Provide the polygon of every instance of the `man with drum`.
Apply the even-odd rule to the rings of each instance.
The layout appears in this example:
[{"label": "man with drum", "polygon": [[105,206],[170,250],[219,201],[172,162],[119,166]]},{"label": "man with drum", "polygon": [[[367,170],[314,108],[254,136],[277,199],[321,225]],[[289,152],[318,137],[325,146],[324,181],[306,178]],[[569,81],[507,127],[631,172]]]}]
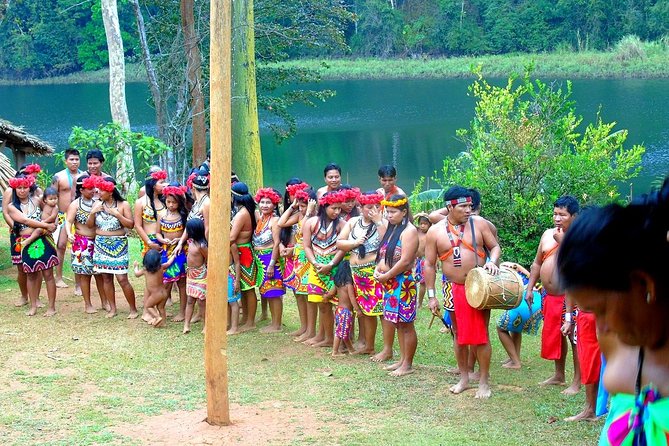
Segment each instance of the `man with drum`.
[{"label": "man with drum", "polygon": [[[425,249],[426,261],[424,273],[429,301],[429,307],[433,314],[437,314],[439,303],[435,296],[435,264],[437,259],[441,260],[442,270],[452,284],[455,310],[451,316],[456,344],[455,353],[461,380],[449,389],[453,394],[458,394],[469,388],[469,373],[467,363],[467,349],[459,347],[470,346],[475,352],[480,364],[480,382],[475,398],[488,398],[492,395],[489,383],[489,372],[491,356],[491,347],[488,331],[489,310],[478,310],[469,305],[466,298],[465,279],[468,272],[481,264],[489,274],[496,275],[501,252],[499,245],[487,222],[479,218],[470,218],[472,214],[472,199],[471,190],[458,186],[453,186],[445,193],[444,198],[448,212],[447,218],[432,226],[428,231]],[[487,263],[484,247],[490,253]]]},{"label": "man with drum", "polygon": [[[527,285],[526,300],[531,308],[533,301],[532,289],[540,278],[546,293],[543,306],[544,323],[542,331],[541,357],[548,360],[553,360],[555,364],[555,370],[554,375],[541,383],[541,385],[565,385],[565,364],[568,351],[566,334],[571,338],[573,334],[573,326],[574,322],[570,303],[565,301],[565,294],[558,281],[556,263],[558,246],[579,211],[579,204],[573,196],[562,196],[555,201],[553,216],[554,228],[547,229],[542,236],[531,268],[529,281]],[[571,395],[578,393],[580,389],[580,372],[576,347],[572,342],[572,352],[574,367],[574,377],[570,386],[561,393]]]}]

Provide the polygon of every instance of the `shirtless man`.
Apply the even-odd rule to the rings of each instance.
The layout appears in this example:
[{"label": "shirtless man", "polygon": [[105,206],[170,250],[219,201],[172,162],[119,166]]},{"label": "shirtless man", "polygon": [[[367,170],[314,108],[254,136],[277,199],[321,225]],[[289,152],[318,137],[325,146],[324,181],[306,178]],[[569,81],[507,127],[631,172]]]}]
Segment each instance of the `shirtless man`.
[{"label": "shirtless man", "polygon": [[102,171],[102,166],[105,160],[103,153],[99,150],[95,149],[88,152],[86,156],[87,162],[87,172],[89,176],[101,176],[105,177],[110,175]]},{"label": "shirtless man", "polygon": [[[572,303],[565,301],[565,293],[558,281],[556,263],[559,244],[579,211],[579,205],[576,199],[570,196],[564,196],[555,201],[553,215],[554,227],[545,231],[541,238],[531,270],[529,281],[527,285],[525,298],[531,308],[533,301],[532,289],[540,278],[546,293],[544,300],[544,318],[542,334],[541,357],[548,360],[553,360],[555,364],[555,370],[554,375],[541,383],[541,385],[565,385],[565,364],[568,351],[567,337],[572,345],[572,352],[574,367],[574,376],[571,385],[561,393],[571,395],[579,393],[581,380],[576,346],[571,341],[573,337]],[[566,304],[566,313],[562,312]]]},{"label": "shirtless man", "polygon": [[[66,168],[56,173],[53,178],[52,185],[56,190],[58,195],[58,228],[54,236],[57,242],[57,252],[60,263],[56,268],[55,280],[57,288],[66,288],[69,286],[64,282],[62,273],[64,261],[64,257],[68,239],[65,230],[65,215],[71,202],[75,199],[75,186],[78,176],[82,173],[79,169],[80,163],[80,154],[78,150],[74,149],[65,149],[64,156]],[[75,295],[80,295],[81,292],[78,281],[75,287]]]},{"label": "shirtless man", "polygon": [[377,193],[383,194],[385,199],[388,200],[390,196],[397,194],[406,195],[404,191],[396,185],[396,181],[397,173],[395,167],[391,165],[383,165],[378,169],[378,173],[379,181],[382,187],[377,189]]},{"label": "shirtless man", "polygon": [[[476,310],[467,303],[464,284],[467,273],[476,266],[484,263],[483,267],[491,274],[496,275],[501,252],[499,245],[486,220],[479,218],[471,218],[472,202],[471,191],[459,186],[453,186],[445,194],[444,199],[447,205],[448,217],[428,229],[425,251],[425,278],[429,300],[429,307],[433,314],[437,313],[439,304],[435,296],[435,266],[437,259],[441,260],[442,270],[449,279],[453,292],[455,311],[452,319],[454,336],[458,346],[471,346],[480,364],[480,382],[475,398],[488,398],[492,395],[489,383],[489,371],[491,356],[491,348],[488,330],[489,310]],[[453,393],[458,394],[469,388],[469,374],[467,350],[463,348],[456,348],[456,357],[460,374],[460,381],[449,389]],[[488,250],[490,260],[485,262],[486,256],[483,247]]]},{"label": "shirtless man", "polygon": [[330,163],[325,166],[324,171],[324,178],[326,185],[321,187],[317,191],[317,198],[321,198],[325,193],[337,191],[341,186],[341,167],[334,163]]}]

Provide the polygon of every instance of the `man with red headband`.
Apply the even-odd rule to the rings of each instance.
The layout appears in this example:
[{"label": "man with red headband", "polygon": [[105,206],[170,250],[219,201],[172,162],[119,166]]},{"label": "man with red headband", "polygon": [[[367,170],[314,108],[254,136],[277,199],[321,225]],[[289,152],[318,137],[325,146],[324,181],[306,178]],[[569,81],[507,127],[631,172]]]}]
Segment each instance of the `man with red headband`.
[{"label": "man with red headband", "polygon": [[[480,382],[475,398],[489,398],[491,394],[489,379],[489,371],[491,356],[491,348],[488,330],[489,310],[478,310],[470,306],[467,301],[464,284],[467,273],[477,266],[482,266],[491,274],[497,274],[501,250],[497,241],[489,226],[485,220],[472,218],[472,201],[471,190],[458,186],[453,186],[445,194],[444,198],[448,211],[447,218],[434,225],[428,230],[425,248],[426,259],[424,273],[430,309],[436,315],[439,305],[435,295],[435,262],[441,260],[442,270],[448,278],[452,288],[455,310],[452,316],[453,330],[456,342],[455,351],[461,381],[450,388],[451,393],[459,394],[469,388],[469,371],[467,361],[467,351],[463,346],[470,346],[475,352],[480,364]],[[486,261],[485,248],[489,253],[489,260]]]}]

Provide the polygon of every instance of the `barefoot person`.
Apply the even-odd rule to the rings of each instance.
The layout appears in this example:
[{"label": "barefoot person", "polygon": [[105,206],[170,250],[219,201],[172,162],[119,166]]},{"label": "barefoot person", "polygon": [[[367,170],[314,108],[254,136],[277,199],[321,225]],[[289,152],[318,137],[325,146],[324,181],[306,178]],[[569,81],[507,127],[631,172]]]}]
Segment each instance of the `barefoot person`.
[{"label": "barefoot person", "polygon": [[374,274],[375,279],[384,285],[383,312],[383,318],[397,327],[400,355],[399,361],[386,367],[391,376],[402,376],[413,373],[413,360],[417,346],[417,337],[414,325],[414,321],[416,317],[416,295],[417,291],[412,271],[418,247],[417,229],[413,226],[407,197],[403,195],[393,195],[388,199],[382,201],[388,222],[388,227],[381,241],[381,245],[377,255],[377,264]]},{"label": "barefoot person", "polygon": [[567,336],[564,336],[561,330],[563,324],[573,326],[573,314],[565,311],[566,305],[564,291],[557,280],[556,259],[555,255],[559,246],[559,241],[569,229],[579,210],[579,205],[576,199],[570,196],[564,196],[555,201],[553,216],[554,227],[545,231],[540,241],[532,267],[525,298],[531,308],[533,304],[533,289],[539,278],[546,292],[543,307],[544,324],[542,329],[541,358],[554,361],[555,369],[553,376],[542,382],[541,385],[565,385],[565,364],[568,351],[568,343],[572,345],[572,353],[574,365],[574,377],[570,386],[562,392],[566,394],[576,394],[580,389],[580,372],[576,347]]},{"label": "barefoot person", "polygon": [[382,318],[383,334],[383,350],[375,355],[375,340],[377,329],[377,319],[383,315],[383,302],[384,290],[383,285],[374,276],[377,255],[387,224],[380,212],[380,204],[383,199],[383,195],[375,192],[367,192],[358,197],[361,207],[361,216],[353,218],[347,222],[339,236],[337,243],[338,249],[352,253],[349,260],[353,279],[355,296],[351,301],[362,325],[365,339],[364,348],[360,353],[372,355],[371,359],[376,362],[385,361],[392,358],[392,350],[394,331],[391,323]]},{"label": "barefoot person", "polygon": [[38,297],[43,277],[47,287],[48,308],[44,316],[53,316],[56,312],[55,306],[56,294],[56,288],[53,273],[53,268],[58,262],[56,247],[51,236],[52,232],[56,230],[56,223],[46,223],[41,221],[41,208],[36,197],[31,196],[31,189],[35,181],[32,176],[20,174],[17,178],[10,178],[9,184],[13,191],[11,203],[7,205],[9,217],[13,223],[13,232],[17,240],[23,240],[31,238],[32,233],[37,230],[44,230],[47,234],[42,234],[29,244],[20,243],[21,251],[22,268],[27,280],[27,290],[30,303],[30,309],[26,315],[31,316],[36,314],[38,306]]},{"label": "barefoot person", "polygon": [[262,264],[263,276],[259,289],[261,298],[268,299],[271,315],[271,324],[260,331],[264,333],[277,333],[282,330],[283,298],[285,294],[285,288],[283,282],[283,274],[279,249],[281,228],[277,223],[279,219],[276,209],[281,200],[280,194],[272,188],[262,188],[255,194],[255,200],[258,204],[258,210],[256,216],[257,222],[252,239],[252,243],[255,253]]},{"label": "barefoot person", "polygon": [[326,185],[322,187],[317,190],[317,197],[320,199],[325,193],[338,191],[341,186],[341,170],[340,166],[334,163],[330,163],[324,167],[324,178]]},{"label": "barefoot person", "polygon": [[93,273],[102,275],[104,300],[109,303],[110,308],[106,317],[111,318],[117,314],[115,295],[114,278],[115,276],[130,307],[129,320],[138,317],[136,306],[134,290],[128,279],[129,260],[127,231],[133,228],[134,222],[129,204],[120,194],[116,188],[116,181],[111,177],[97,177],[96,187],[100,200],[95,202],[87,220],[87,227],[96,229],[95,243],[93,257]]},{"label": "barefoot person", "polygon": [[377,189],[377,193],[383,194],[384,199],[388,200],[392,195],[398,195],[396,194],[407,195],[404,191],[396,185],[397,173],[396,168],[391,165],[382,165],[378,170],[378,174],[379,180],[381,187]]},{"label": "barefoot person", "polygon": [[241,303],[243,314],[240,324],[240,331],[247,331],[255,328],[255,320],[257,305],[257,299],[255,290],[262,280],[263,271],[251,244],[252,236],[256,227],[256,204],[245,183],[237,182],[231,186],[231,197],[234,216],[231,222],[230,239],[231,249],[238,251],[240,272],[238,276],[242,295]]},{"label": "barefoot person", "polygon": [[425,259],[425,243],[427,232],[432,225],[426,213],[421,212],[414,217],[414,218],[417,223],[419,247],[418,248],[416,261],[414,269],[414,278],[418,286],[418,306],[419,308],[423,306],[423,302],[426,291],[425,282],[423,274]]},{"label": "barefoot person", "polygon": [[[337,250],[337,238],[345,223],[339,218],[341,210],[341,205],[346,199],[346,195],[339,192],[326,192],[319,200],[319,206],[317,215],[306,220],[303,226],[303,243],[306,256],[311,265],[308,280],[308,299],[307,310],[308,322],[307,333],[308,337],[304,342],[308,345],[324,347],[333,345],[333,336],[334,320],[332,310],[332,303],[336,303],[335,286],[332,278],[336,270],[336,266],[344,256],[344,252]],[[318,333],[315,328],[317,316],[320,321]]]},{"label": "barefoot person", "polygon": [[207,270],[208,248],[203,221],[199,219],[190,219],[186,225],[186,229],[188,240],[187,292],[188,298],[188,303],[186,308],[183,332],[185,334],[190,333],[190,326],[195,302],[197,302],[202,318],[203,326],[205,326],[207,283]]},{"label": "barefoot person", "polygon": [[[64,261],[65,252],[68,240],[64,225],[65,215],[70,205],[75,199],[75,186],[78,176],[82,173],[79,169],[80,165],[80,154],[78,150],[74,149],[66,149],[64,153],[64,159],[66,168],[55,174],[52,181],[52,185],[56,190],[58,196],[59,226],[56,233],[57,235],[56,239],[58,255],[60,263],[56,268],[56,285],[60,288],[66,288],[68,285],[64,282],[62,272]],[[79,283],[75,281],[75,294],[81,294]]]},{"label": "barefoot person", "polygon": [[[501,250],[486,220],[479,218],[471,218],[472,202],[471,191],[459,186],[454,186],[446,191],[444,198],[448,212],[448,217],[430,228],[427,235],[426,248],[425,276],[430,310],[436,315],[439,305],[434,293],[435,275],[435,266],[437,259],[441,261],[442,270],[448,278],[454,302],[453,332],[457,346],[470,346],[475,353],[480,365],[480,379],[476,398],[490,398],[489,372],[491,349],[487,323],[490,310],[477,310],[470,306],[466,299],[464,283],[466,275],[473,268],[484,263],[483,267],[491,274],[497,274]],[[469,387],[468,352],[463,348],[456,348],[456,357],[460,374],[460,381],[449,389],[453,393],[461,393]],[[488,249],[490,261],[485,261],[486,255],[483,248]]]},{"label": "barefoot person", "polygon": [[[95,229],[87,226],[88,217],[94,204],[93,198],[96,187],[97,178],[86,175],[80,175],[77,179],[75,185],[76,199],[69,205],[66,216],[66,233],[71,245],[71,263],[76,282],[80,286],[84,301],[86,314],[92,314],[96,312],[91,300],[91,278],[94,274],[93,267],[93,257],[95,238]],[[98,275],[95,280],[99,280],[98,289],[103,289],[102,277]],[[102,308],[109,306],[106,301],[102,301]],[[105,293],[100,293],[102,299]]]},{"label": "barefoot person", "polygon": [[143,255],[143,266],[141,269],[137,261],[134,262],[134,271],[135,277],[145,277],[144,305],[145,309],[152,319],[145,321],[155,328],[165,327],[167,317],[165,307],[168,295],[163,283],[163,275],[173,262],[174,256],[168,258],[167,262],[161,264],[162,256],[162,251],[151,249]]},{"label": "barefoot person", "polygon": [[[667,259],[669,255],[669,177],[660,190],[639,198],[627,206],[613,205],[585,210],[566,234],[558,254],[558,269],[567,294],[572,297],[581,309],[594,313],[599,331],[599,343],[607,362],[603,377],[604,385],[611,395],[610,410],[599,441],[599,445],[666,445],[669,434],[669,326],[666,322],[669,317],[669,283],[667,279]],[[622,261],[618,261],[622,247],[632,247],[636,252]]]}]

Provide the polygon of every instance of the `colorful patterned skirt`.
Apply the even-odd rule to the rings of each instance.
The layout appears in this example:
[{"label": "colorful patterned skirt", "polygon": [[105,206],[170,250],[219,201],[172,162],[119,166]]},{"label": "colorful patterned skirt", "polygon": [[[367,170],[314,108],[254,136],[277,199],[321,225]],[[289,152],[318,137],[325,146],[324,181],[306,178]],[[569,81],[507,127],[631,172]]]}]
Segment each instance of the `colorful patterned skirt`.
[{"label": "colorful patterned skirt", "polygon": [[188,297],[200,300],[205,300],[207,292],[207,266],[205,262],[199,267],[187,267],[187,272],[186,293]]},{"label": "colorful patterned skirt", "polygon": [[383,314],[383,308],[384,288],[382,284],[376,280],[373,276],[375,268],[375,263],[370,264],[356,265],[351,265],[351,269],[354,285],[356,300],[363,314],[367,316],[379,316]]},{"label": "colorful patterned skirt", "polygon": [[293,251],[293,255],[290,262],[292,267],[289,267],[289,263],[287,261],[286,266],[284,284],[291,289],[297,294],[308,294],[307,286],[308,280],[309,266],[310,266],[303,248],[301,245],[296,245]]},{"label": "colorful patterned skirt", "polygon": [[516,308],[504,311],[501,315],[496,326],[501,330],[510,332],[519,333],[523,332],[527,334],[536,335],[543,319],[543,314],[541,309],[543,296],[541,292],[533,290],[533,302],[531,310],[525,299],[522,299],[520,305]]},{"label": "colorful patterned skirt", "polygon": [[261,264],[254,251],[250,242],[239,244],[238,248],[241,277],[240,278],[240,287],[241,291],[249,290],[258,287],[262,282],[264,274]]},{"label": "colorful patterned skirt", "polygon": [[11,260],[13,265],[22,265],[22,259],[21,250],[22,252],[21,242],[22,238],[15,235],[13,230],[10,227],[10,240]]},{"label": "colorful patterned skirt", "polygon": [[[27,246],[22,246],[21,256],[23,272],[27,273],[32,273],[52,268],[59,264],[56,248],[56,246],[50,234],[46,235],[42,235]],[[22,236],[23,240],[30,236]]]},{"label": "colorful patterned skirt", "polygon": [[228,303],[232,303],[237,302],[241,299],[241,292],[239,291],[235,294],[234,287],[235,276],[233,271],[229,271],[228,276]]},{"label": "colorful patterned skirt", "polygon": [[384,319],[392,323],[411,323],[416,319],[417,288],[411,271],[408,271],[388,280],[384,285],[383,314]]},{"label": "colorful patterned skirt", "polygon": [[[329,274],[324,275],[318,273],[313,265],[312,265],[309,271],[307,290],[308,290],[308,302],[320,303],[324,301],[324,295],[328,293],[335,285],[332,277],[336,274],[337,266],[333,267]],[[335,253],[328,255],[316,255],[315,258],[318,263],[327,264],[333,260]],[[336,295],[335,298],[329,300],[332,304],[337,302]]]},{"label": "colorful patterned skirt", "polygon": [[[151,249],[147,243],[142,240],[141,239],[142,250],[141,254],[143,258],[147,252]],[[157,238],[156,234],[147,234],[147,236],[151,242],[155,243],[160,244],[157,239]]]},{"label": "colorful patterned skirt", "polygon": [[414,271],[414,279],[416,283],[423,284],[425,283],[424,275],[423,270],[424,272],[425,257],[417,257],[416,260]]},{"label": "colorful patterned skirt", "polygon": [[335,312],[335,336],[340,339],[350,339],[351,335],[353,320],[353,313],[348,308],[337,306]]},{"label": "colorful patterned skirt", "polygon": [[127,274],[129,261],[128,252],[128,240],[126,235],[115,236],[103,235],[97,235],[95,238],[95,244],[93,256],[93,267],[94,273],[113,274]]},{"label": "colorful patterned skirt", "polygon": [[272,256],[273,248],[267,248],[265,249],[258,249],[254,251],[262,265],[262,277],[259,289],[261,297],[266,298],[273,298],[282,297],[285,293],[285,288],[283,282],[283,275],[281,261],[275,263],[272,270],[269,271],[270,275],[264,274],[270,267],[270,263]]},{"label": "colorful patterned skirt", "polygon": [[93,265],[93,261],[95,237],[89,237],[78,234],[74,234],[74,241],[71,247],[71,259],[72,271],[76,274],[89,276],[94,274]]},{"label": "colorful patterned skirt", "polygon": [[[172,283],[177,282],[186,276],[186,267],[187,257],[186,248],[183,248],[181,252],[176,256],[173,262],[163,275],[163,283]],[[176,248],[176,245],[166,245],[165,249],[162,250],[161,257],[161,262],[166,263]]]},{"label": "colorful patterned skirt", "polygon": [[443,304],[444,311],[449,312],[454,312],[455,310],[454,297],[453,292],[453,288],[451,283],[446,276],[442,274],[442,290],[444,299]]}]

